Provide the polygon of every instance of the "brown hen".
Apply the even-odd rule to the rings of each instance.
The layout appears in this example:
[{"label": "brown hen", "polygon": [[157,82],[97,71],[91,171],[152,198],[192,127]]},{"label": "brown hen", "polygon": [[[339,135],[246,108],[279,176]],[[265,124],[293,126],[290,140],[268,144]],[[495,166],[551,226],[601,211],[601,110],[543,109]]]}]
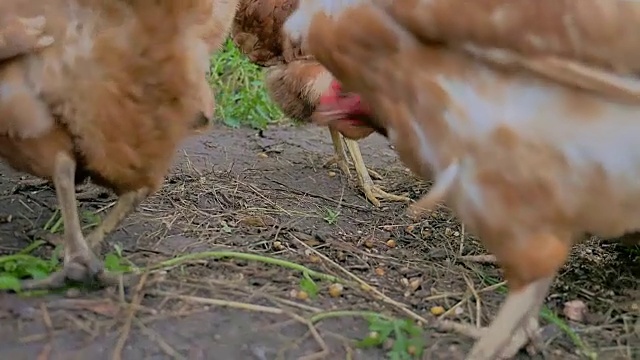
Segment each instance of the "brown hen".
[{"label": "brown hen", "polygon": [[[466,359],[478,360],[512,358],[525,344],[540,345],[538,316],[554,279],[566,261],[573,245],[589,234],[630,244],[637,243],[640,226],[640,148],[636,144],[640,133],[640,43],[636,40],[640,29],[640,2],[621,0],[431,0],[427,1],[345,0],[304,0],[285,25],[287,33],[306,42],[311,53],[345,85],[366,100],[375,116],[361,117],[393,142],[401,159],[417,175],[436,179],[428,195],[413,205],[417,211],[426,210],[442,199],[495,256],[508,283],[509,293],[488,329],[477,329],[450,322],[441,323],[445,329],[464,332],[478,338]],[[358,102],[346,97],[332,105],[348,113],[358,112]]]},{"label": "brown hen", "polygon": [[[282,32],[282,25],[298,5],[298,0],[241,0],[231,29],[233,41],[253,63],[266,68],[265,75],[266,86],[271,99],[280,107],[287,117],[299,121],[309,121],[322,95],[329,91],[333,78],[327,71],[298,45]],[[380,204],[379,198],[395,201],[408,201],[408,198],[387,193],[373,183],[370,173],[377,178],[382,178],[378,174],[366,168],[358,145],[355,140],[364,138],[374,131],[360,123],[349,121],[342,122],[336,121],[329,129],[336,155],[324,165],[336,164],[345,174],[350,176],[342,135],[349,135],[344,141],[353,161],[359,184],[368,200],[378,207]]]},{"label": "brown hen", "polygon": [[[216,0],[215,4],[210,12],[205,12],[201,13],[196,21],[200,34],[206,45],[206,51],[211,55],[221,47],[229,32],[238,4],[238,0]],[[108,189],[93,186],[90,181],[76,186],[77,191],[76,196],[79,199],[94,199],[103,195],[111,195]],[[37,179],[33,180],[21,180],[18,186],[23,187],[47,185],[50,181]],[[196,127],[195,132],[197,134],[205,133],[212,125],[209,120]],[[213,119],[213,103],[205,105],[206,114],[208,119]],[[50,242],[59,243],[57,237],[50,234],[43,234]],[[203,56],[203,61],[209,61],[208,57]],[[51,37],[42,40],[47,42]]]},{"label": "brown hen", "polygon": [[[171,163],[176,149],[185,138],[208,123],[214,101],[205,75],[208,64],[208,52],[198,20],[202,13],[212,14],[215,10],[216,0],[192,0],[157,2],[142,0],[37,0],[29,1],[7,0],[0,3],[0,13],[32,17],[42,15],[47,19],[45,29],[56,41],[45,49],[5,61],[0,66],[0,78],[10,74],[13,80],[23,76],[23,84],[15,81],[7,84],[21,86],[12,90],[49,110],[17,124],[14,118],[0,118],[0,156],[15,169],[53,181],[64,223],[64,269],[47,279],[26,281],[22,287],[26,289],[59,287],[67,280],[98,280],[104,284],[114,284],[115,276],[106,273],[91,249],[122,221],[142,201],[160,187]],[[89,176],[95,184],[109,188],[119,196],[118,202],[99,227],[85,241],[79,222],[74,183]],[[226,34],[223,28],[219,35],[222,39]],[[30,127],[37,123],[36,132]]]}]

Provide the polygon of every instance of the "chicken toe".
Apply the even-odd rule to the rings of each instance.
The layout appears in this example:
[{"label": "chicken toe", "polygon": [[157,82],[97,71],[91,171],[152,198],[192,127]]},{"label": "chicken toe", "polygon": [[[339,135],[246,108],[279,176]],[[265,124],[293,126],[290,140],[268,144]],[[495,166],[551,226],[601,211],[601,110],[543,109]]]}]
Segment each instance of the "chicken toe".
[{"label": "chicken toe", "polygon": [[503,359],[511,357],[527,344],[532,337],[536,340],[538,325],[537,319],[539,311],[554,277],[545,277],[531,283],[516,291],[511,291],[491,325],[474,345],[471,351],[468,355],[467,359],[487,360],[499,358]]},{"label": "chicken toe", "polygon": [[[525,323],[515,331],[507,344],[496,357],[496,359],[511,359],[522,349],[526,347],[531,354],[539,351],[541,342],[540,337],[540,330],[538,320],[538,313],[536,310],[535,315],[529,316]],[[471,324],[464,324],[446,320],[441,323],[439,329],[446,332],[453,332],[476,340],[480,339],[489,332],[489,327],[479,328]]]},{"label": "chicken toe", "polygon": [[358,178],[359,183],[368,200],[376,206],[380,206],[380,202],[379,198],[391,201],[398,201],[407,202],[411,200],[408,197],[391,194],[386,192],[374,184],[365,165],[361,154],[357,142],[349,139],[345,139],[345,143],[354,162],[354,164]]}]

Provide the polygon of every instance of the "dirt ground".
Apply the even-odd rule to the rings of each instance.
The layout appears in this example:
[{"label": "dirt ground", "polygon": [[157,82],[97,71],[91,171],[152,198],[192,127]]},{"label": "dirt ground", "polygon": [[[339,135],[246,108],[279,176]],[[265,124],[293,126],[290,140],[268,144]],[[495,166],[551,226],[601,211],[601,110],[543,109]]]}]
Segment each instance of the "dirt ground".
[{"label": "dirt ground", "polygon": [[[425,346],[423,359],[461,359],[473,343],[468,337],[434,331],[431,307],[443,306],[451,320],[487,325],[505,296],[500,287],[490,286],[502,278],[494,266],[462,261],[457,257],[485,253],[444,208],[420,223],[411,223],[404,215],[404,203],[384,203],[375,209],[339,170],[321,167],[332,153],[328,132],[320,128],[281,126],[262,131],[221,128],[186,145],[161,192],[146,201],[122,228],[108,238],[104,253],[121,244],[126,257],[138,266],[153,264],[181,255],[215,251],[232,251],[286,260],[348,281],[337,298],[330,296],[331,281],[317,279],[318,297],[300,301],[302,272],[286,266],[243,258],[199,259],[167,269],[164,275],[152,274],[125,295],[113,289],[76,292],[23,299],[14,294],[0,294],[0,359],[258,359],[384,359],[391,346],[362,350],[354,342],[370,333],[367,321],[360,316],[348,316],[370,311],[400,318],[421,317],[427,322],[422,336]],[[602,359],[640,359],[640,264],[637,251],[592,241],[577,248],[555,284],[545,303],[557,321],[543,320],[544,351],[533,358],[577,359],[577,344],[561,327],[563,323]],[[0,220],[12,214],[11,221],[0,223],[0,249],[4,253],[16,252],[33,240],[35,229],[41,229],[56,208],[54,193],[50,187],[16,188],[21,175],[0,167]],[[417,198],[429,187],[406,172],[385,140],[374,135],[360,143],[365,162],[383,176],[380,183],[388,191]],[[582,323],[563,319],[563,303],[582,299],[589,307]],[[97,211],[111,204],[112,199],[81,201],[83,210]],[[519,358],[530,358],[523,350]],[[385,295],[376,295],[373,287]]]}]

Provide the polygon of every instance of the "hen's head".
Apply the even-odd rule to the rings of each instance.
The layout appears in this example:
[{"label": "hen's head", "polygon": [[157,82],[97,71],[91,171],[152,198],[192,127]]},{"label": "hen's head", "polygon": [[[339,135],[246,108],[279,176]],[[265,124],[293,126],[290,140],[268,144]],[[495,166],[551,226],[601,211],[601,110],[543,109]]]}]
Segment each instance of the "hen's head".
[{"label": "hen's head", "polygon": [[335,129],[347,138],[354,140],[359,140],[371,134],[375,130],[370,124],[371,114],[368,106],[362,100],[359,94],[344,92],[341,84],[337,80],[333,80],[329,88],[320,98],[319,103],[312,116],[312,122]]}]

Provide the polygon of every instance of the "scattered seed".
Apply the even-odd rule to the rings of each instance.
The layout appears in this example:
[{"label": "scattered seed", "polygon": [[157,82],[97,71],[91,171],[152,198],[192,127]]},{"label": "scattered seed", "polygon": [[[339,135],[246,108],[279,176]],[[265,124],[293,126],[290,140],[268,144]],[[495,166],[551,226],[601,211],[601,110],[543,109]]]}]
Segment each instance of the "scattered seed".
[{"label": "scattered seed", "polygon": [[391,248],[397,247],[396,246],[396,241],[393,239],[389,239],[386,243],[387,246]]},{"label": "scattered seed", "polygon": [[296,297],[300,300],[307,300],[309,297],[308,293],[302,290],[297,292],[297,296]]},{"label": "scattered seed", "polygon": [[341,296],[341,295],[343,291],[343,287],[342,285],[338,283],[335,283],[329,286],[329,292],[330,296],[335,298]]},{"label": "scattered seed", "polygon": [[369,248],[373,248],[375,245],[373,241],[369,239],[368,239],[363,242],[363,243],[365,247]]},{"label": "scattered seed", "polygon": [[269,157],[268,154],[267,154],[263,152],[259,153],[258,152],[258,157],[263,158],[267,158]]},{"label": "scattered seed", "polygon": [[375,273],[375,274],[379,276],[383,276],[385,274],[385,270],[383,268],[379,267],[378,267],[374,269]]},{"label": "scattered seed", "polygon": [[337,175],[336,172],[332,171],[329,171],[328,174],[329,177],[335,177]]},{"label": "scattered seed", "polygon": [[433,306],[430,310],[431,314],[435,316],[437,316],[442,315],[445,311],[445,309],[441,306]]}]

